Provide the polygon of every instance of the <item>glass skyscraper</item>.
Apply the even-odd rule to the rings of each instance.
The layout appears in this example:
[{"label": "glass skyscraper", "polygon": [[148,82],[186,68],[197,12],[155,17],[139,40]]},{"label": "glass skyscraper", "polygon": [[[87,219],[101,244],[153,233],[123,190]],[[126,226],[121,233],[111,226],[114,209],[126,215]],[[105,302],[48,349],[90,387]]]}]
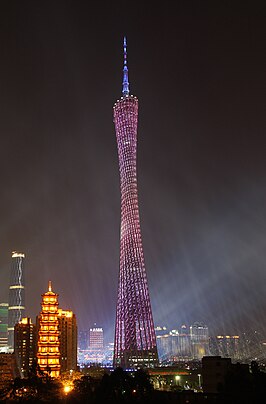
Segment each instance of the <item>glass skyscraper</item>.
[{"label": "glass skyscraper", "polygon": [[25,315],[25,293],[24,270],[24,264],[25,254],[20,252],[14,251],[12,254],[11,273],[9,291],[9,296],[8,319],[8,346],[10,351],[14,351],[14,327]]}]

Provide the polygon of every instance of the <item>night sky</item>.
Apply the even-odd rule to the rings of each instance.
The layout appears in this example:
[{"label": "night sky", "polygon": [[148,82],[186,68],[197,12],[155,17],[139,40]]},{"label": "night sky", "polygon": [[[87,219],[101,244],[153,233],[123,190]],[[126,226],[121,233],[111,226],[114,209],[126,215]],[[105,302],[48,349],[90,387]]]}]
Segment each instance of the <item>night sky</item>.
[{"label": "night sky", "polygon": [[249,329],[258,329],[266,335],[265,313],[266,255],[266,14],[265,3],[229,1],[163,1],[159,7],[153,2],[119,2],[57,1],[2,1],[0,5],[0,181],[1,187],[0,210],[0,301],[7,302],[12,250],[25,252],[26,314],[34,319],[40,310],[41,294],[47,290],[49,279],[58,295],[60,307],[76,312],[79,330],[87,329],[95,323],[103,327],[108,340],[113,341],[119,265],[120,200],[118,159],[113,118],[113,104],[122,95],[123,35],[127,35],[130,92],[139,98],[138,154],[137,160],[140,217],[147,275],[155,325],[166,325],[173,328],[199,321],[206,323],[212,333],[234,333]]}]

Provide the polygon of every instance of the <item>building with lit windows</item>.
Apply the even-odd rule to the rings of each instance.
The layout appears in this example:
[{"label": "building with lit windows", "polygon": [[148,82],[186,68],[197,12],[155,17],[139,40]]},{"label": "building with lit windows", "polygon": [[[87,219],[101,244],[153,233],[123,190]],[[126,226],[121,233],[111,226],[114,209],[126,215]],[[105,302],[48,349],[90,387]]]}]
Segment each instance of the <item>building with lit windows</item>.
[{"label": "building with lit windows", "polygon": [[204,355],[210,355],[210,341],[208,327],[199,323],[195,323],[189,327],[183,324],[180,328],[169,330],[165,327],[155,327],[158,353],[159,355],[160,363],[169,363],[182,361],[201,360]]},{"label": "building with lit windows", "polygon": [[8,344],[8,303],[0,303],[0,352],[7,352]]},{"label": "building with lit windows", "polygon": [[197,322],[194,323],[194,324],[190,326],[190,333],[191,343],[192,355],[193,359],[200,360],[205,356],[209,356],[209,350],[210,344],[209,331],[207,326],[201,323]]},{"label": "building with lit windows", "polygon": [[104,346],[104,337],[103,328],[99,327],[94,327],[89,329],[89,349],[92,350],[103,350]]},{"label": "building with lit windows", "polygon": [[242,359],[241,354],[241,344],[240,346],[241,339],[239,335],[217,335],[219,336],[212,337],[211,340],[211,354],[215,356],[220,356],[224,358],[230,358],[234,361],[235,360],[240,360]]},{"label": "building with lit windows", "polygon": [[187,326],[183,324],[180,329],[178,338],[179,342],[179,357],[182,359],[191,359],[192,357],[191,339],[190,337],[189,330]]},{"label": "building with lit windows", "polygon": [[59,377],[60,373],[60,348],[59,331],[58,308],[58,295],[52,291],[52,285],[50,280],[48,286],[48,291],[42,295],[42,302],[41,304],[42,310],[37,319],[38,339],[38,346],[37,359],[40,370],[43,374],[48,374],[52,377]]},{"label": "building with lit windows", "polygon": [[158,356],[160,363],[163,363],[168,361],[170,357],[171,353],[171,344],[169,331],[167,327],[165,326],[156,326],[155,329],[156,338],[157,342],[157,346]]},{"label": "building with lit windows", "polygon": [[154,367],[158,365],[158,357],[155,333],[146,272],[145,267],[141,233],[138,200],[137,175],[136,169],[137,147],[138,103],[138,98],[130,94],[128,76],[126,39],[124,37],[124,62],[122,96],[113,106],[113,119],[115,127],[118,151],[120,179],[121,205],[120,250],[120,263],[115,328],[114,351],[113,367],[134,368]]},{"label": "building with lit windows", "polygon": [[[9,389],[10,391],[10,385],[18,375],[18,374],[16,366],[15,357],[14,353],[0,353],[0,391],[1,391],[5,389]],[[5,399],[2,400],[6,401]]]},{"label": "building with lit windows", "polygon": [[62,373],[68,371],[77,369],[77,323],[75,314],[71,310],[66,310],[58,309],[58,323],[59,333],[60,349],[59,347],[60,355],[60,372]]},{"label": "building with lit windows", "polygon": [[171,345],[171,360],[175,362],[176,361],[192,360],[191,338],[189,334],[187,334],[181,327],[181,331],[174,329],[170,331]]},{"label": "building with lit windows", "polygon": [[159,335],[155,338],[157,339],[157,344],[158,356],[160,363],[168,362],[171,356],[171,338],[169,334],[165,334],[163,335]]},{"label": "building with lit windows", "polygon": [[9,291],[9,296],[8,319],[8,345],[11,353],[14,349],[14,327],[25,315],[25,294],[24,271],[24,264],[25,254],[20,252],[14,251],[12,254],[11,273]]},{"label": "building with lit windows", "polygon": [[79,330],[78,333],[78,349],[81,351],[87,350],[89,345],[89,332],[88,330],[84,331],[85,330]]},{"label": "building with lit windows", "polygon": [[20,322],[15,325],[14,332],[14,351],[16,362],[17,368],[19,372],[21,378],[28,377],[34,361],[35,361],[37,352],[36,327],[32,322],[31,318],[22,318]]}]

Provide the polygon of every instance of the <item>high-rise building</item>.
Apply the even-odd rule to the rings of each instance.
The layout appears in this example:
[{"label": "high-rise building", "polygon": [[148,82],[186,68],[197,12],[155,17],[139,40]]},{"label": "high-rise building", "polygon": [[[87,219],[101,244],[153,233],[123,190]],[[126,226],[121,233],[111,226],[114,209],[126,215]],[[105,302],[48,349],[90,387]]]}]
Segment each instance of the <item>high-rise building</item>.
[{"label": "high-rise building", "polygon": [[[15,361],[15,357],[14,353],[0,353],[0,391],[2,391],[6,389],[10,390],[10,386],[11,384],[18,375],[18,374]],[[2,395],[1,398],[2,400]]]},{"label": "high-rise building", "polygon": [[180,329],[173,329],[168,331],[166,327],[156,327],[155,332],[156,332],[157,344],[159,359],[161,363],[173,362],[189,360],[192,360],[191,337],[189,333],[186,325],[182,325]]},{"label": "high-rise building", "polygon": [[59,347],[60,353],[60,369],[61,373],[64,372],[77,369],[77,326],[76,317],[74,313],[70,310],[66,310],[58,309],[59,334],[60,348]]},{"label": "high-rise building", "polygon": [[24,264],[25,254],[20,252],[14,251],[12,254],[11,275],[10,279],[9,294],[8,320],[8,345],[11,352],[14,350],[14,327],[25,315],[25,294],[24,271]]},{"label": "high-rise building", "polygon": [[192,355],[193,359],[200,360],[204,357],[203,356],[209,355],[209,348],[210,344],[209,331],[207,326],[201,323],[197,322],[194,323],[194,324],[190,326],[190,335],[191,341]]},{"label": "high-rise building", "polygon": [[85,330],[79,330],[78,333],[78,349],[81,351],[87,350],[89,345],[89,331]]},{"label": "high-rise building", "polygon": [[99,327],[94,327],[89,329],[89,349],[92,350],[103,350],[104,346],[104,341],[103,328]]},{"label": "high-rise building", "polygon": [[179,359],[191,359],[192,357],[191,340],[188,328],[187,326],[183,324],[181,327],[179,334],[178,341],[179,339],[179,351],[178,356],[179,354]]},{"label": "high-rise building", "polygon": [[0,303],[0,352],[2,352],[7,351],[8,343],[8,303]]},{"label": "high-rise building", "polygon": [[22,318],[20,322],[15,325],[14,332],[14,352],[16,360],[17,368],[19,372],[21,378],[28,377],[32,366],[36,358],[37,349],[36,332],[36,326],[32,322],[31,318]]},{"label": "high-rise building", "polygon": [[136,168],[137,146],[138,102],[138,98],[130,94],[128,76],[126,39],[124,37],[124,57],[123,78],[122,97],[114,104],[113,113],[117,142],[119,162],[121,199],[120,259],[118,294],[116,313],[114,355],[113,367],[133,368],[154,366],[158,364],[158,357],[153,319],[143,252],[138,201],[137,175]]},{"label": "high-rise building", "polygon": [[38,341],[38,348],[37,359],[40,370],[44,373],[48,373],[52,377],[59,377],[60,373],[60,350],[59,331],[58,308],[58,295],[52,291],[52,285],[50,280],[48,286],[48,291],[42,295],[42,304],[41,302],[42,311],[37,319]]},{"label": "high-rise building", "polygon": [[191,338],[190,334],[188,333],[188,329],[186,325],[183,324],[180,328],[178,331],[178,329],[174,329],[170,331],[171,341],[171,360],[175,362],[178,361],[190,360],[192,359]]},{"label": "high-rise building", "polygon": [[218,356],[220,356],[224,358],[230,358],[233,360],[231,361],[237,360],[241,360],[241,339],[239,335],[219,335],[214,337],[210,338],[211,348],[210,346],[211,355]]},{"label": "high-rise building", "polygon": [[169,331],[167,327],[165,326],[156,326],[155,328],[156,340],[157,344],[158,358],[160,363],[164,363],[168,361],[170,356],[171,350],[171,343]]},{"label": "high-rise building", "polygon": [[160,363],[164,363],[169,361],[171,354],[171,337],[169,334],[165,334],[163,335],[159,335],[155,338],[157,338],[157,343],[158,355]]}]

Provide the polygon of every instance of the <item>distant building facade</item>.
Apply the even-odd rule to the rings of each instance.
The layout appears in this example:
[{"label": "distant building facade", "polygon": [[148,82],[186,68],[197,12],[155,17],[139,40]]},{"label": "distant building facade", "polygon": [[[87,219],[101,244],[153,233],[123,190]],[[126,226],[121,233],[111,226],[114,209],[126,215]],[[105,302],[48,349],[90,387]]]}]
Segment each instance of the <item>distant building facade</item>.
[{"label": "distant building facade", "polygon": [[191,326],[190,327],[190,333],[191,343],[192,355],[193,359],[201,360],[204,356],[209,355],[209,342],[210,344],[209,335],[209,331],[207,326],[201,323],[196,322]]},{"label": "distant building facade", "polygon": [[9,296],[8,319],[8,345],[11,353],[14,349],[14,328],[17,323],[25,316],[25,293],[24,270],[24,264],[25,254],[21,252],[14,251],[12,254],[11,273],[9,291]]},{"label": "distant building facade", "polygon": [[241,360],[242,358],[241,339],[239,335],[217,335],[219,336],[212,337],[211,340],[211,344],[210,351],[212,355],[216,356],[220,356],[226,358],[230,358],[234,361]]},{"label": "distant building facade", "polygon": [[13,381],[18,375],[16,367],[15,357],[14,353],[0,353],[0,390],[7,388]]},{"label": "distant building facade", "polygon": [[93,365],[97,364],[106,365],[111,365],[111,362],[113,362],[114,345],[113,343],[105,344],[104,335],[104,329],[98,326],[94,322],[94,327],[90,327],[88,331],[83,331],[79,333],[78,361],[80,365]]},{"label": "distant building facade", "polygon": [[80,331],[78,331],[78,349],[82,351],[87,350],[89,345],[89,332],[87,329],[86,331],[82,330]]},{"label": "distant building facade", "polygon": [[171,339],[168,328],[165,326],[156,326],[155,328],[155,332],[157,344],[158,357],[160,362],[168,361],[171,355]]},{"label": "distant building facade", "polygon": [[164,325],[163,327],[159,326],[155,328],[157,342],[157,346],[160,363],[174,362],[192,360],[201,360],[204,355],[209,355],[209,347],[210,343],[208,327],[200,323],[195,323],[189,327],[183,324],[179,329],[168,330]]},{"label": "distant building facade", "polygon": [[2,352],[7,351],[8,345],[8,303],[0,303],[0,352]]},{"label": "distant building facade", "polygon": [[104,347],[104,337],[103,328],[99,327],[94,327],[89,329],[89,349],[92,350],[102,350]]},{"label": "distant building facade", "polygon": [[189,332],[189,330],[187,326],[183,324],[180,329],[178,338],[179,342],[179,357],[182,359],[188,359],[192,358],[194,359],[192,354],[191,339]]},{"label": "distant building facade", "polygon": [[75,314],[71,310],[66,310],[58,309],[58,324],[59,334],[60,348],[59,346],[60,354],[60,373],[64,372],[77,369],[77,323]]},{"label": "distant building facade", "polygon": [[16,362],[17,367],[21,378],[28,377],[34,361],[36,360],[37,347],[37,343],[36,326],[32,322],[31,318],[22,318],[20,322],[15,325],[14,332],[14,351]]},{"label": "distant building facade", "polygon": [[180,330],[173,330],[170,332],[171,340],[171,360],[175,362],[176,361],[188,360],[195,359],[194,357],[193,359],[192,349],[192,345],[191,336],[188,332],[188,328],[185,326],[183,324]]}]

